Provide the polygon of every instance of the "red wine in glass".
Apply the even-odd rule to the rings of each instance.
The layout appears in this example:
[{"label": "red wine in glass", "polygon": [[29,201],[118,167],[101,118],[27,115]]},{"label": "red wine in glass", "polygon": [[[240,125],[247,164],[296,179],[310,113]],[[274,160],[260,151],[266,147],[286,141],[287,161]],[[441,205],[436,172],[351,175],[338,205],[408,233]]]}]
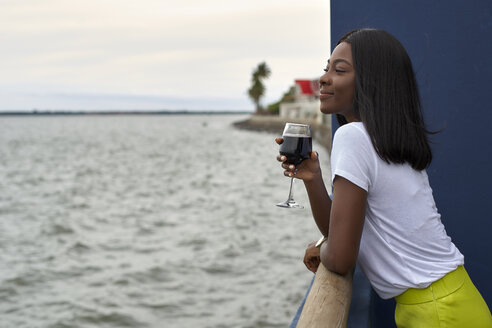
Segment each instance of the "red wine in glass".
[{"label": "red wine in glass", "polygon": [[279,153],[287,157],[286,163],[291,164],[298,165],[304,160],[309,158],[312,150],[312,138],[309,136],[283,136],[283,142],[280,146]]},{"label": "red wine in glass", "polygon": [[[279,154],[286,156],[286,163],[290,164],[299,165],[304,160],[309,158],[312,150],[312,142],[310,126],[305,124],[286,123],[283,133],[283,142],[280,146]],[[293,198],[292,188],[294,179],[292,176],[290,183],[290,187],[288,199],[284,202],[276,204],[277,206],[287,208],[303,208],[303,206],[297,203]]]}]

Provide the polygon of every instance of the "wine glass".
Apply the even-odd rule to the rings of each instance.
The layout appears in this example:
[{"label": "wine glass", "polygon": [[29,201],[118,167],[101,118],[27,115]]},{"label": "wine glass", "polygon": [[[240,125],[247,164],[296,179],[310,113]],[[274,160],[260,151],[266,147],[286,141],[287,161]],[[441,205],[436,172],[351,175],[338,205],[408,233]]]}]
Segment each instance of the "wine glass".
[{"label": "wine glass", "polygon": [[[309,158],[312,150],[312,142],[310,126],[306,124],[286,123],[283,133],[283,142],[280,146],[280,154],[286,157],[285,163],[295,165],[296,167],[304,160]],[[285,202],[279,203],[276,206],[287,208],[303,208],[303,206],[295,202],[293,198],[292,188],[294,179],[292,175],[290,182],[290,188],[288,198]]]}]

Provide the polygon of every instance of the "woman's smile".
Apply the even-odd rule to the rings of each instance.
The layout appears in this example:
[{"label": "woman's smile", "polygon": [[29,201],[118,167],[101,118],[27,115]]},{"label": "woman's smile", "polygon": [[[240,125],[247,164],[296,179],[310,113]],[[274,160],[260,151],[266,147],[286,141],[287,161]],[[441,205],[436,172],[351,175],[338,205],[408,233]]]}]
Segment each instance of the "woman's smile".
[{"label": "woman's smile", "polygon": [[325,99],[326,99],[330,98],[334,96],[334,94],[329,92],[320,92],[320,95],[319,96],[320,100]]}]

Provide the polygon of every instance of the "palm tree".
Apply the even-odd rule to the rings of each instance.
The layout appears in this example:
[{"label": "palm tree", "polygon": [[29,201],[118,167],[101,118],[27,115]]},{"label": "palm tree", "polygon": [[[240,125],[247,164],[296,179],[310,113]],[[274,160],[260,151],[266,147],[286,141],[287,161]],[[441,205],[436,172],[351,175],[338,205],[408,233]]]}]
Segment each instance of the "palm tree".
[{"label": "palm tree", "polygon": [[272,72],[265,62],[261,62],[263,63],[258,64],[257,68],[253,71],[252,76],[252,85],[248,90],[248,94],[254,103],[256,107],[256,113],[258,114],[262,113],[262,108],[260,104],[260,100],[265,92],[265,87],[262,82],[262,80],[268,78]]}]

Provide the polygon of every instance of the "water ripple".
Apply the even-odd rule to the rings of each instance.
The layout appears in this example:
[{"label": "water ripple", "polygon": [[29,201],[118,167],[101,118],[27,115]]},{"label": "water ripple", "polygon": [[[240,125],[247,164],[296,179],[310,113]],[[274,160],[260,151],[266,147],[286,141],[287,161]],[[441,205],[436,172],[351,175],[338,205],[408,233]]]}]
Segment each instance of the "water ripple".
[{"label": "water ripple", "polygon": [[[0,119],[0,217],[0,314],[2,327],[156,327],[200,327],[204,328],[235,327],[287,327],[312,276],[304,268],[300,257],[305,245],[318,236],[309,211],[285,211],[272,205],[287,197],[288,183],[275,160],[277,148],[272,135],[235,130],[230,123],[242,117],[224,116],[177,115],[173,116],[86,116],[13,117]],[[295,190],[297,201],[307,205],[308,200],[300,187]]]}]

